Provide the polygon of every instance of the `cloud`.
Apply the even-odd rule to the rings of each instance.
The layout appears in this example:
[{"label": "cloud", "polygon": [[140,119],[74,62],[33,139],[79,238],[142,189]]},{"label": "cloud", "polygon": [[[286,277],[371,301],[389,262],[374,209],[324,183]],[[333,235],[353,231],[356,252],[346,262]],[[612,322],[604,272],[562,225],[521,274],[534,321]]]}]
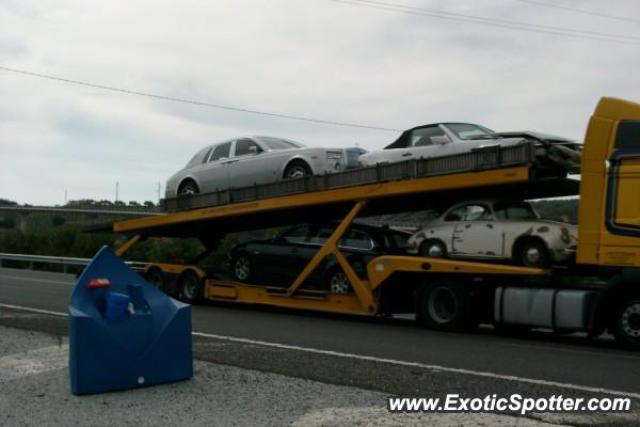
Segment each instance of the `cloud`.
[{"label": "cloud", "polygon": [[[597,99],[604,94],[640,100],[640,88],[636,77],[640,62],[634,46],[555,36],[382,11],[328,1],[260,0],[201,2],[140,1],[87,3],[78,0],[6,1],[0,5],[0,64],[141,91],[245,108],[401,129],[425,123],[449,120],[476,122],[498,130],[534,129],[580,139]],[[344,146],[356,143],[368,149],[381,148],[396,137],[395,133],[306,123],[131,96],[0,72],[0,196],[34,204],[62,203],[65,188],[72,198],[113,198],[116,180],[124,200],[155,199],[156,186],[184,164],[199,147],[234,136],[257,134],[289,137],[311,145]],[[481,16],[637,36],[637,26],[504,0],[476,2],[414,1],[405,4]],[[631,0],[617,3],[617,14],[640,17],[640,7]],[[602,12],[601,3],[592,0],[580,2],[582,8]]]}]

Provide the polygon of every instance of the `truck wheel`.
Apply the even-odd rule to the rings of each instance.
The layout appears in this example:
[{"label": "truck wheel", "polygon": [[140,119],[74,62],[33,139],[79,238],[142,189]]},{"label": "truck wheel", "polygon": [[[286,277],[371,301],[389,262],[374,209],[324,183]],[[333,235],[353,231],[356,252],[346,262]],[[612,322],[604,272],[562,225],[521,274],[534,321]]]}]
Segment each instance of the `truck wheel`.
[{"label": "truck wheel", "polygon": [[190,304],[195,304],[201,299],[202,293],[202,284],[200,279],[193,271],[187,270],[182,274],[178,280],[178,296],[183,301]]},{"label": "truck wheel", "polygon": [[151,267],[145,274],[145,280],[151,284],[159,290],[164,291],[164,275],[161,269],[157,267]]},{"label": "truck wheel", "polygon": [[453,283],[437,283],[429,286],[422,291],[418,298],[416,313],[418,321],[428,328],[445,331],[457,331],[470,329],[477,325],[470,314],[471,311],[468,291],[465,286]]},{"label": "truck wheel", "polygon": [[636,350],[640,349],[640,296],[633,296],[630,300],[620,302],[616,307],[614,314],[612,332],[618,342],[624,346]]},{"label": "truck wheel", "polygon": [[420,255],[425,257],[440,258],[447,258],[447,250],[445,244],[439,240],[435,239],[428,239],[421,244],[419,251]]},{"label": "truck wheel", "polygon": [[549,252],[546,245],[542,241],[535,239],[530,239],[519,245],[519,249],[516,253],[516,263],[529,267],[544,268],[550,267],[551,263]]},{"label": "truck wheel", "polygon": [[252,271],[252,267],[251,262],[249,258],[246,254],[239,254],[233,258],[231,264],[233,276],[237,281],[242,282],[247,282],[251,277]]}]

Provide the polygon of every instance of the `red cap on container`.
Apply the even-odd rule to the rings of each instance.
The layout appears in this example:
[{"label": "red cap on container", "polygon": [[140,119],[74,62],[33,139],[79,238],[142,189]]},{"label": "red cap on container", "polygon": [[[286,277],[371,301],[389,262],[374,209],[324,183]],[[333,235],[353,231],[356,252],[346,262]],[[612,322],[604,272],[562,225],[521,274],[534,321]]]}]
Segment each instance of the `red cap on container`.
[{"label": "red cap on container", "polygon": [[109,279],[103,278],[90,279],[87,285],[88,288],[107,288],[111,286],[111,283]]}]

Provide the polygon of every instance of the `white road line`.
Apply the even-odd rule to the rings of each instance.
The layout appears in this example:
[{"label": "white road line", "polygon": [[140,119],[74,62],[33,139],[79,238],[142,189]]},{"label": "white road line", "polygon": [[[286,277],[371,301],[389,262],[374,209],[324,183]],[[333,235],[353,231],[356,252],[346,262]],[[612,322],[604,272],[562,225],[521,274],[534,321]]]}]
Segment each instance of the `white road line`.
[{"label": "white road line", "polygon": [[[325,355],[358,360],[375,362],[430,370],[436,372],[442,372],[459,374],[531,384],[556,387],[591,393],[599,393],[629,397],[640,400],[640,393],[632,393],[623,391],[551,381],[486,372],[428,364],[385,358],[306,347],[236,337],[200,332],[193,332],[192,335],[202,337],[246,344],[289,350],[299,351],[308,353]],[[0,303],[0,307],[66,317],[66,313],[31,308]]]},{"label": "white road line", "polygon": [[37,313],[51,315],[61,317],[68,317],[67,313],[53,311],[28,307],[14,305],[8,304],[0,303],[0,307],[17,310]]},{"label": "white road line", "polygon": [[57,284],[61,284],[69,286],[71,286],[74,284],[73,282],[65,281],[52,280],[48,279],[32,278],[28,278],[20,276],[0,275],[0,279],[10,279],[23,281],[38,282],[50,283]]}]

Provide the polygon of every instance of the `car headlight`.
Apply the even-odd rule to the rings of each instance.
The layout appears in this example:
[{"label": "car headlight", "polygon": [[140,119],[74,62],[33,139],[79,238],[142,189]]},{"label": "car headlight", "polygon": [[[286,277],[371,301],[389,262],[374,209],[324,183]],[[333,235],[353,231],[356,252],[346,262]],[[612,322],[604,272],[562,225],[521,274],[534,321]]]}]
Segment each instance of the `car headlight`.
[{"label": "car headlight", "polygon": [[338,160],[342,158],[342,152],[340,151],[328,151],[327,150],[326,155],[327,160]]}]

